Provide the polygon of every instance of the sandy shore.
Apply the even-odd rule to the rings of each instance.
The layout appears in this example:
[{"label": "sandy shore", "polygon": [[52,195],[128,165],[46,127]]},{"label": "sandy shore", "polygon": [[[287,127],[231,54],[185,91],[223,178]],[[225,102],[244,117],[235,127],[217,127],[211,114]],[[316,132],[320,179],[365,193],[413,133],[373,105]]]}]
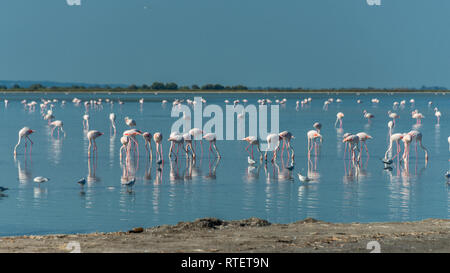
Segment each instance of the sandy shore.
[{"label": "sandy shore", "polygon": [[0,252],[69,252],[68,244],[72,241],[79,243],[81,252],[193,252],[201,253],[206,252],[357,252],[368,253],[367,242],[376,241],[380,244],[381,252],[450,252],[450,220],[430,219],[416,222],[388,223],[354,223],[346,224],[330,223],[309,219],[288,224],[272,224],[264,220],[255,218],[233,221],[225,221],[213,218],[207,218],[189,222],[182,222],[172,226],[167,225],[149,228],[136,228],[127,232],[36,236],[0,237]]}]

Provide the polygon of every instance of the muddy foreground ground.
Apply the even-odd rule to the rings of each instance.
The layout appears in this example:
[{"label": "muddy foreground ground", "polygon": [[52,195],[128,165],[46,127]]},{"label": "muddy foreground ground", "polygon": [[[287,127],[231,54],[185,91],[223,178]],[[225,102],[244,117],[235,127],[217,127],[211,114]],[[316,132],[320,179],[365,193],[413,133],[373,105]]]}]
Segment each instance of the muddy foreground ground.
[{"label": "muddy foreground ground", "polygon": [[68,244],[72,241],[79,243],[81,252],[209,252],[357,252],[368,253],[367,244],[371,241],[377,241],[380,245],[380,252],[443,252],[450,253],[450,220],[429,219],[416,222],[392,223],[376,223],[362,224],[358,223],[344,224],[328,223],[311,219],[307,219],[289,224],[272,224],[264,220],[253,218],[235,221],[225,221],[213,218],[207,218],[189,222],[182,222],[173,226],[165,225],[146,229],[138,228],[125,232],[64,235],[6,237],[0,238],[0,252],[69,252]]}]

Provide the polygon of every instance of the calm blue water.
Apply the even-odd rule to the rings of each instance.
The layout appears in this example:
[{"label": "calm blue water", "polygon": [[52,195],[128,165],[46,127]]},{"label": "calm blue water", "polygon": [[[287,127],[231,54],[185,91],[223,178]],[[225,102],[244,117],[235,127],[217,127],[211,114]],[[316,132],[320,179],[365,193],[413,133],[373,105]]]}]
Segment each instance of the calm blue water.
[{"label": "calm blue water", "polygon": [[[0,174],[0,186],[8,187],[7,196],[0,197],[0,235],[68,233],[127,230],[136,226],[152,226],[192,220],[201,217],[217,217],[230,220],[256,216],[273,222],[286,223],[309,217],[336,222],[403,221],[418,220],[431,217],[450,218],[450,190],[443,175],[449,166],[448,138],[450,129],[446,111],[450,108],[449,95],[435,94],[371,94],[367,95],[343,94],[202,94],[209,104],[225,105],[223,100],[246,99],[255,105],[258,98],[287,99],[287,105],[280,107],[280,130],[289,130],[295,135],[292,144],[296,152],[296,165],[292,173],[282,167],[287,161],[264,165],[258,163],[254,169],[248,167],[244,141],[218,141],[217,145],[222,154],[220,161],[208,156],[206,142],[204,155],[194,166],[188,165],[184,157],[176,163],[168,160],[168,137],[171,125],[176,119],[170,117],[171,101],[175,98],[193,99],[194,95],[174,94],[41,94],[0,94]],[[163,133],[165,163],[162,171],[158,171],[154,159],[151,166],[145,158],[145,150],[141,147],[141,156],[135,185],[131,194],[121,184],[122,169],[119,163],[120,136],[126,127],[122,119],[126,116],[134,117],[140,130]],[[430,158],[426,167],[421,149],[417,159],[412,148],[409,170],[394,164],[392,171],[384,170],[380,161],[387,147],[387,111],[392,109],[393,101],[407,100],[406,108],[395,110],[400,116],[394,132],[409,132],[415,122],[409,113],[416,108],[426,116],[421,129],[424,144],[429,150]],[[104,103],[103,109],[90,109],[90,127],[106,134],[97,139],[98,151],[95,173],[90,169],[87,154],[87,144],[82,125],[83,105],[75,106],[71,101],[75,96],[83,100],[94,98],[114,98],[116,102],[112,107]],[[361,169],[357,172],[343,157],[342,133],[365,131],[375,138],[368,142],[370,159],[363,153]],[[67,138],[50,137],[50,130],[39,111],[39,104],[34,112],[25,110],[20,101],[24,99],[40,102],[40,98],[66,100],[66,106],[55,102],[54,116],[64,122]],[[323,124],[322,134],[324,139],[319,156],[308,162],[306,154],[306,134],[316,120]],[[16,161],[13,156],[13,148],[17,141],[17,133],[25,125],[37,131],[30,136],[34,143],[31,158],[25,156],[21,145]],[[116,113],[118,132],[117,137],[111,137],[108,116],[111,111]],[[89,174],[98,180],[87,184],[82,192],[76,180]],[[433,108],[428,107],[429,100],[443,112],[440,126],[436,126]],[[345,113],[343,131],[333,127],[338,111]],[[297,172],[308,173],[316,179],[307,185],[297,179]],[[312,103],[296,111],[295,100],[312,96]],[[37,176],[47,176],[51,180],[39,187],[32,180]],[[332,102],[326,111],[321,107],[327,98],[341,98],[343,103]],[[369,126],[362,114],[364,108],[376,116]],[[142,97],[146,100],[142,108],[137,101]],[[374,105],[369,101],[376,97],[381,101]],[[3,98],[9,99],[9,106],[4,108]],[[162,99],[170,100],[165,108],[161,104]],[[415,107],[410,107],[410,98],[415,98]],[[126,102],[122,106],[117,103],[118,98]],[[355,103],[358,98],[362,100],[362,104]]]}]

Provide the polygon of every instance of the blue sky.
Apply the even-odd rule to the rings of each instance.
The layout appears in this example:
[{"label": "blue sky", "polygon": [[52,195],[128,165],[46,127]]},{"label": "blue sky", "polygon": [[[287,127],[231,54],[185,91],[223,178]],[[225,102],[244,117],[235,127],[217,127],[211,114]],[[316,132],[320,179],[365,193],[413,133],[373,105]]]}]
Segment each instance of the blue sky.
[{"label": "blue sky", "polygon": [[320,88],[341,87],[393,87],[450,86],[450,0],[381,0],[382,6],[370,6],[363,0],[82,0],[82,6],[68,6],[65,0],[2,0],[0,4],[0,80],[46,80],[68,82],[144,84],[159,81],[186,84],[222,83],[226,85],[243,84],[254,87],[265,86]]}]

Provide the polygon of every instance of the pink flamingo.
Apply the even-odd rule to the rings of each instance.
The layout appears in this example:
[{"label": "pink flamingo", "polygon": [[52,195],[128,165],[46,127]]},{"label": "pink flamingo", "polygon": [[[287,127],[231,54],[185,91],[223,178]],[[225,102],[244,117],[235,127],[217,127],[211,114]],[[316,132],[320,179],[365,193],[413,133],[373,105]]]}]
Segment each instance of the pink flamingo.
[{"label": "pink flamingo", "polygon": [[121,148],[120,149],[120,161],[122,162],[123,160],[122,151],[127,149],[127,146],[129,141],[128,137],[124,136],[123,135],[120,139],[120,141],[122,144]]},{"label": "pink flamingo", "polygon": [[436,119],[437,117],[437,124],[441,124],[440,123],[441,112],[437,109],[439,108],[434,108]]},{"label": "pink flamingo", "polygon": [[[177,153],[175,153],[176,159],[178,158],[178,151],[180,146],[184,148],[183,143],[184,145],[184,139],[182,135],[177,132],[172,132],[169,137],[168,141],[172,142],[171,143],[169,150],[169,156],[171,159],[173,151],[173,147],[177,144]],[[185,149],[186,153],[187,155],[187,151]]]},{"label": "pink flamingo", "polygon": [[[260,152],[260,158],[262,161],[262,153],[260,149],[260,143],[256,136],[249,136],[242,139],[243,140],[249,143],[246,148],[246,151],[250,154],[252,159],[253,157],[253,146],[256,146],[258,151]],[[251,154],[250,153],[248,150],[248,149],[250,146],[250,144],[252,149]]]},{"label": "pink flamingo", "polygon": [[[277,152],[279,148],[279,143],[282,138],[278,135],[280,134],[270,133],[266,138],[268,144],[268,148],[265,152],[264,159],[265,157],[265,161],[267,161],[267,155],[269,150],[271,149],[273,153],[272,160],[271,159],[272,163],[276,158],[277,156]],[[276,143],[276,147],[275,145]]]},{"label": "pink flamingo", "polygon": [[344,116],[345,115],[341,112],[338,112],[336,116],[337,118],[335,124],[335,128],[339,120],[340,126],[341,129],[342,127],[342,120]]},{"label": "pink flamingo", "polygon": [[401,147],[399,146],[399,142],[402,138],[403,140],[403,134],[399,133],[395,133],[397,134],[392,134],[390,137],[390,143],[388,148],[386,152],[385,151],[385,155],[384,159],[386,160],[388,159],[387,157],[388,153],[392,150],[393,144],[395,141],[397,149],[396,155],[392,158],[393,160],[396,156],[397,157],[401,150]]},{"label": "pink flamingo", "polygon": [[283,143],[283,145],[281,149],[281,157],[283,157],[283,149],[286,148],[288,155],[289,158],[289,149],[291,149],[294,154],[293,148],[292,148],[290,143],[291,139],[295,139],[291,132],[287,131],[282,131],[284,132],[279,133],[279,137],[280,137]]},{"label": "pink flamingo", "polygon": [[352,157],[352,161],[355,162],[355,156],[356,158],[355,149],[358,153],[358,157],[357,162],[359,162],[361,157],[360,149],[359,148],[359,144],[360,140],[358,136],[356,135],[350,135],[343,140],[344,143],[349,143],[349,150],[351,151]]},{"label": "pink flamingo", "polygon": [[212,151],[212,146],[213,146],[217,154],[217,157],[220,158],[222,158],[221,157],[216,145],[216,134],[212,133],[208,133],[204,135],[203,134],[203,139],[211,143],[210,144],[209,151]]},{"label": "pink flamingo", "polygon": [[86,115],[83,115],[83,127],[85,130],[89,130],[89,118],[90,118],[88,114],[84,114]]},{"label": "pink flamingo", "polygon": [[148,132],[144,132],[142,135],[143,139],[144,139],[146,151],[149,156],[150,160],[152,157],[152,147],[151,143],[152,135]]},{"label": "pink flamingo", "polygon": [[415,119],[416,119],[416,124],[421,124],[421,119],[425,118],[424,117],[421,113],[418,112],[418,110],[413,110],[411,114],[412,114],[412,118]]},{"label": "pink flamingo", "polygon": [[395,124],[393,121],[389,121],[388,123],[389,133],[389,138],[392,134],[393,128],[394,128]]},{"label": "pink flamingo", "polygon": [[[153,136],[153,139],[156,145],[157,165],[163,163],[163,158],[162,141],[163,137],[161,133],[159,132],[155,132]],[[158,158],[159,155],[159,160]]]},{"label": "pink flamingo", "polygon": [[114,134],[115,136],[116,132],[116,128],[115,123],[116,117],[115,113],[110,113],[109,118],[111,122],[111,127],[113,128]]},{"label": "pink flamingo", "polygon": [[364,146],[368,157],[369,157],[369,154],[366,142],[366,140],[371,139],[372,139],[372,136],[371,136],[364,132],[362,132],[355,134],[359,137],[359,141],[362,142],[361,146]]},{"label": "pink flamingo", "polygon": [[36,131],[34,130],[32,130],[28,127],[24,127],[19,131],[18,136],[19,136],[18,143],[15,145],[14,150],[14,155],[15,157],[17,153],[16,152],[17,147],[20,145],[22,138],[25,138],[25,152],[26,154],[27,140],[31,141],[30,142],[30,155],[33,143],[29,136],[30,135]]},{"label": "pink flamingo", "polygon": [[[131,129],[123,132],[123,136],[129,137],[135,145],[135,152],[137,152],[137,157],[139,161],[139,150],[138,143],[135,137],[138,135],[142,135],[142,132],[139,130],[135,129]],[[131,151],[131,142],[128,143],[127,157],[128,159]]]},{"label": "pink flamingo", "polygon": [[185,144],[186,142],[185,148],[187,158],[188,156],[189,149],[188,148],[189,146],[191,153],[192,151],[192,157],[195,158],[196,156],[195,150],[193,148],[192,144],[193,140],[193,136],[189,133],[186,133],[181,136],[183,137]]},{"label": "pink flamingo", "polygon": [[202,138],[203,132],[201,129],[197,128],[191,128],[193,129],[189,130],[189,134],[193,137],[193,140],[199,140],[201,148],[202,155],[203,153]]},{"label": "pink flamingo", "polygon": [[97,152],[97,146],[95,140],[98,137],[102,135],[103,135],[103,133],[96,130],[92,130],[87,132],[87,137],[89,141],[88,150],[88,157],[90,157],[91,147],[92,145],[93,147],[93,151]]},{"label": "pink flamingo", "polygon": [[[349,146],[349,142],[345,142],[344,151],[344,158],[345,160],[345,156],[347,151],[347,146]],[[343,140],[347,138],[347,137],[351,135],[351,133],[345,133],[343,136]],[[350,150],[349,151],[350,153]]]},{"label": "pink flamingo", "polygon": [[364,117],[365,118],[368,120],[368,123],[371,123],[371,119],[375,117],[374,115],[370,113],[365,110],[363,111]]},{"label": "pink flamingo", "polygon": [[307,132],[308,148],[308,158],[310,158],[310,155],[313,148],[315,149],[315,154],[317,154],[317,145],[316,140],[320,140],[321,143],[323,139],[321,135],[317,132],[319,131],[313,130],[311,130]]},{"label": "pink flamingo", "polygon": [[403,136],[402,140],[403,140],[405,147],[405,149],[402,158],[406,160],[410,158],[409,157],[410,145],[413,140],[416,140],[415,145],[416,155],[417,153],[417,143],[419,143],[420,147],[424,150],[425,154],[425,159],[427,162],[428,158],[428,153],[427,149],[423,146],[422,141],[422,133],[416,130],[412,130]]},{"label": "pink flamingo", "polygon": [[389,118],[391,118],[393,122],[394,126],[395,124],[395,120],[400,117],[399,116],[397,113],[393,112],[392,113],[389,109],[388,114]]},{"label": "pink flamingo", "polygon": [[58,139],[59,137],[59,133],[61,130],[64,134],[64,138],[66,136],[66,132],[63,129],[63,123],[61,120],[57,120],[52,122],[51,121],[50,126],[53,126],[51,134],[52,137],[55,129],[56,128],[58,128]]}]

